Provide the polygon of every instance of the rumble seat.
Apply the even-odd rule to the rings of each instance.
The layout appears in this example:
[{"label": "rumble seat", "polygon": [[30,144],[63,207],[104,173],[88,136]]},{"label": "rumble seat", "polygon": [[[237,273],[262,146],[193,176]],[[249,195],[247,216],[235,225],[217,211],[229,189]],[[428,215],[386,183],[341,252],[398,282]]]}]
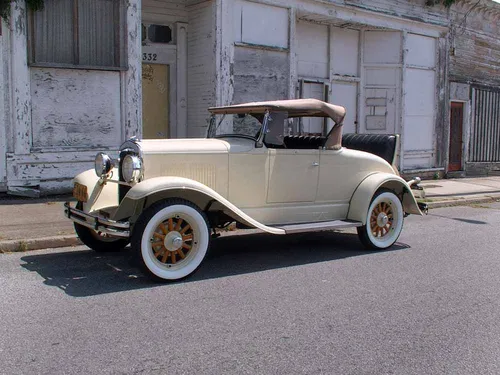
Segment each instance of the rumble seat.
[{"label": "rumble seat", "polygon": [[376,155],[384,159],[390,164],[392,164],[397,146],[397,136],[393,134],[359,134],[350,133],[342,135],[342,146],[350,149],[368,152]]},{"label": "rumble seat", "polygon": [[[392,134],[361,134],[347,133],[342,136],[342,146],[350,149],[368,152],[376,155],[382,158],[392,165],[397,146],[397,136]],[[326,141],[326,137],[310,135],[292,135],[284,137],[284,144],[287,149],[317,149],[323,147]]]}]

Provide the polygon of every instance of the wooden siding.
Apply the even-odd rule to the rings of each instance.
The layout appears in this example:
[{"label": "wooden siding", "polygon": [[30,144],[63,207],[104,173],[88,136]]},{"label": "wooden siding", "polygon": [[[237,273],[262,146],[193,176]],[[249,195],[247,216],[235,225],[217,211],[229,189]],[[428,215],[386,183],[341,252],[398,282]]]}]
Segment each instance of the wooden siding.
[{"label": "wooden siding", "polygon": [[161,0],[142,0],[142,21],[147,23],[158,24],[169,24],[177,22],[188,22],[188,12],[186,6],[186,0],[167,0],[169,1]]},{"label": "wooden siding", "polygon": [[452,8],[452,25],[450,33],[450,80],[465,83],[476,83],[491,86],[500,86],[500,37],[500,5],[492,3],[489,10],[477,7],[472,9],[472,5],[460,2]]},{"label": "wooden siding", "polygon": [[212,1],[190,8],[189,15],[188,54],[188,137],[201,137],[205,135],[209,117],[208,107],[215,105],[216,101],[215,82],[216,77],[215,54],[215,2]]}]

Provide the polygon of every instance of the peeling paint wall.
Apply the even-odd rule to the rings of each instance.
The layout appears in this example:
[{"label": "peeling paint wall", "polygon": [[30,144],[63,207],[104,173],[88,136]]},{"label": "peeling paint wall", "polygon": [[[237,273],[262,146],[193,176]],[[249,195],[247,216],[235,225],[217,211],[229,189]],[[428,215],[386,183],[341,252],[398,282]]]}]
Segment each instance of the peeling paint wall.
[{"label": "peeling paint wall", "polygon": [[9,61],[10,53],[10,42],[8,25],[2,20],[0,20],[1,23],[2,35],[0,35],[0,114],[0,191],[6,191],[6,154],[7,150],[8,128],[10,131],[10,87],[9,80],[10,74],[9,69],[10,65]]},{"label": "peeling paint wall", "polygon": [[122,122],[120,107],[120,72],[93,71],[69,69],[31,68],[31,77],[32,120],[33,136],[33,149],[50,149],[55,147],[100,148],[104,150],[108,148],[118,148],[123,139],[122,132]]},{"label": "peeling paint wall", "polygon": [[125,138],[141,133],[142,102],[141,85],[141,23],[140,0],[127,0],[127,47],[128,71],[116,71],[28,67],[27,61],[27,26],[24,2],[16,2],[12,9],[10,37],[10,66],[9,79],[12,86],[10,92],[11,123],[7,130],[13,140],[6,156],[7,188],[12,193],[30,191],[31,196],[63,192],[71,190],[71,181],[76,174],[93,167],[93,160],[97,151],[105,151],[116,157],[116,150]]},{"label": "peeling paint wall", "polygon": [[188,132],[188,137],[204,137],[210,115],[207,108],[216,104],[215,80],[216,80],[215,46],[216,36],[216,12],[215,1],[209,1],[194,7],[190,7],[189,12],[188,55],[188,110],[187,114]]}]

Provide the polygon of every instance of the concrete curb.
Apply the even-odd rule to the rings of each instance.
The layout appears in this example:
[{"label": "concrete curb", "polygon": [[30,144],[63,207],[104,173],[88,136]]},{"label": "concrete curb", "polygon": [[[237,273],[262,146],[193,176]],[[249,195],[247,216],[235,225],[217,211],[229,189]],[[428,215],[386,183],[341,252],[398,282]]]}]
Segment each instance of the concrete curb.
[{"label": "concrete curb", "polygon": [[[454,206],[460,206],[474,204],[486,203],[490,203],[495,201],[500,200],[500,194],[492,194],[494,195],[487,196],[455,197],[451,199],[438,201],[426,202],[424,199],[424,202],[428,205],[429,209]],[[434,197],[428,197],[426,198],[434,199]]]},{"label": "concrete curb", "polygon": [[74,235],[64,235],[62,236],[45,237],[41,238],[22,240],[12,240],[0,241],[0,253],[17,252],[45,249],[52,248],[64,247],[77,246],[83,243]]}]

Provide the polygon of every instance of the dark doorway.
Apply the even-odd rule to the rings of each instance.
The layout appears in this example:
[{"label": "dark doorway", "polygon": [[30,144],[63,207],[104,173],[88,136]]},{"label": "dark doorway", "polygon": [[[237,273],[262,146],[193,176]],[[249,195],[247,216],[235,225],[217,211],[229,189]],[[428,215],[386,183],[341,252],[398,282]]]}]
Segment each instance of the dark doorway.
[{"label": "dark doorway", "polygon": [[451,102],[450,129],[449,159],[448,170],[451,171],[458,171],[462,169],[462,155],[463,133],[464,105],[462,102]]}]

